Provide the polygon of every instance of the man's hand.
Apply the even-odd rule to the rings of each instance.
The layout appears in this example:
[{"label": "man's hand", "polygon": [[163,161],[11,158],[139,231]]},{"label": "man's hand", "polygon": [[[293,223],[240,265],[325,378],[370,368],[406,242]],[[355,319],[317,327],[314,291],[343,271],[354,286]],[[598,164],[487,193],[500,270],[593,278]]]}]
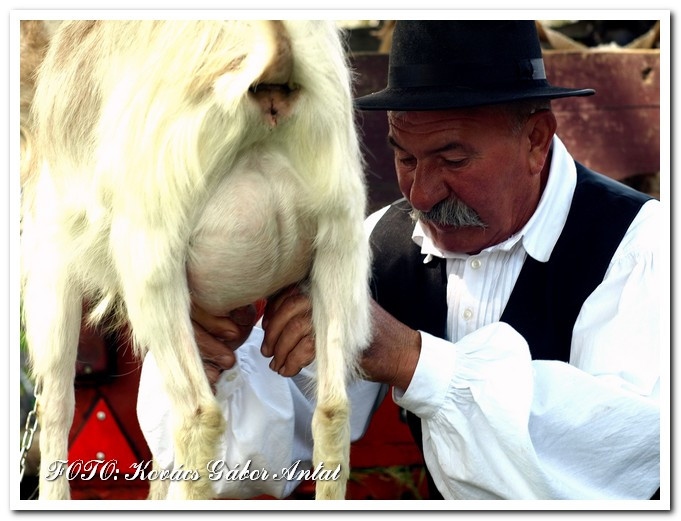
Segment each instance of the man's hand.
[{"label": "man's hand", "polygon": [[250,334],[256,320],[256,309],[254,305],[248,305],[233,311],[226,317],[217,317],[209,314],[197,306],[192,306],[191,319],[194,327],[195,337],[209,382],[213,388],[223,370],[232,368],[236,362],[234,351],[244,343]]},{"label": "man's hand", "polygon": [[302,293],[298,286],[290,286],[268,302],[263,319],[263,327],[265,335],[261,351],[265,357],[272,357],[270,364],[271,369],[281,375],[289,377],[298,374],[302,368],[310,364],[315,359],[315,340],[312,322],[312,312],[311,303],[308,296]]},{"label": "man's hand", "polygon": [[410,328],[396,319],[375,302],[371,300],[372,326],[372,343],[362,354],[360,364],[368,380],[384,383],[406,390],[412,378],[420,355],[421,345],[421,338],[419,332]]},{"label": "man's hand", "polygon": [[[264,339],[261,351],[264,357],[272,357],[269,368],[283,376],[290,377],[297,374],[315,359],[315,339],[312,321],[312,306],[309,297],[296,286],[290,286],[268,302],[263,319]],[[421,340],[419,332],[408,327],[394,318],[372,300],[372,320],[373,324],[372,343],[362,354],[360,364],[367,379],[406,389],[411,381],[420,354]],[[196,338],[209,382],[214,386],[223,370],[232,368],[236,361],[234,351],[248,338],[257,317],[255,307],[251,305],[235,310],[226,317],[215,317],[194,306],[192,310],[192,319]]]},{"label": "man's hand", "polygon": [[[262,352],[264,356],[273,357],[270,367],[283,376],[293,376],[314,360],[315,350],[314,332],[312,321],[312,307],[309,297],[301,292],[299,288],[292,286],[282,292],[268,304],[263,321],[265,336]],[[372,300],[373,342],[362,355],[360,364],[369,380],[386,383],[406,390],[411,380],[420,354],[421,340],[419,332],[408,327],[395,319]]]}]

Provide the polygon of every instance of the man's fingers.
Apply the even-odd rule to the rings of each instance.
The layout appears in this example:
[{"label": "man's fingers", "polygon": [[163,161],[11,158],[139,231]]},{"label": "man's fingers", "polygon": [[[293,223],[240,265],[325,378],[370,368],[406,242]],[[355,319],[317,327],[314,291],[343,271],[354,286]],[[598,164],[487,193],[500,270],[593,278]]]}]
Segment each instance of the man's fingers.
[{"label": "man's fingers", "polygon": [[315,360],[315,354],[314,337],[308,336],[303,338],[293,350],[291,350],[277,371],[281,376],[290,377],[294,376],[300,372],[302,368],[307,366]]},{"label": "man's fingers", "polygon": [[219,341],[197,323],[198,322],[192,321],[194,327],[195,337],[201,357],[204,362],[209,362],[221,370],[231,369],[237,361],[233,350],[223,342]]},{"label": "man's fingers", "polygon": [[192,306],[191,313],[192,320],[213,336],[219,339],[234,341],[240,337],[241,331],[238,324],[230,318],[214,316],[205,311],[201,308],[197,306]]},{"label": "man's fingers", "polygon": [[206,376],[211,386],[211,388],[215,393],[215,386],[222,372],[227,369],[231,369],[236,362],[236,357],[233,351],[222,342],[219,341],[203,328],[196,321],[192,320],[192,324],[194,328],[195,337]]},{"label": "man's fingers", "polygon": [[296,285],[292,285],[279,292],[279,293],[268,301],[265,310],[262,323],[264,328],[268,328],[270,319],[275,315],[280,308],[290,297],[302,295],[300,288]]},{"label": "man's fingers", "polygon": [[261,351],[264,356],[271,357],[270,368],[281,375],[289,377],[298,374],[302,368],[310,364],[315,359],[315,351],[314,330],[312,322],[312,311],[310,299],[298,286],[290,286],[268,301],[263,320],[263,326],[265,334]]},{"label": "man's fingers", "polygon": [[[280,342],[280,338],[283,332],[287,331],[286,341],[296,340],[293,345],[281,346],[277,349],[287,352],[297,343],[297,339],[292,339],[290,335],[292,333],[300,336],[311,333],[311,309],[309,298],[297,292],[289,295],[281,299],[277,298],[273,303],[276,309],[266,311],[267,322],[263,322],[265,333],[261,353],[267,357],[275,355],[275,348]],[[294,331],[289,331],[289,323],[294,324]],[[306,324],[310,324],[308,328]]]},{"label": "man's fingers", "polygon": [[207,377],[214,392],[215,384],[224,370],[230,369],[236,364],[236,357],[234,351],[246,341],[251,332],[257,317],[257,311],[255,305],[247,305],[232,311],[228,316],[214,316],[197,305],[192,305],[191,314],[192,324],[196,341]]},{"label": "man's fingers", "polygon": [[198,324],[209,334],[229,348],[234,350],[241,346],[247,339],[251,333],[255,323],[257,314],[255,306],[251,304],[237,309],[230,312],[228,316],[215,316],[210,314],[197,306],[192,306],[191,317],[194,323]]},{"label": "man's fingers", "polygon": [[[270,338],[269,348],[273,357],[270,366],[274,371],[279,372],[286,364],[290,370],[295,369],[294,363],[306,361],[310,357],[314,358],[314,340],[312,323],[309,314],[299,315],[292,316],[285,324],[286,327],[278,333],[278,336]],[[299,370],[302,366],[300,365],[296,368]]]},{"label": "man's fingers", "polygon": [[214,393],[215,391],[215,386],[222,372],[222,371],[215,366],[209,363],[204,362],[203,364],[205,373]]}]

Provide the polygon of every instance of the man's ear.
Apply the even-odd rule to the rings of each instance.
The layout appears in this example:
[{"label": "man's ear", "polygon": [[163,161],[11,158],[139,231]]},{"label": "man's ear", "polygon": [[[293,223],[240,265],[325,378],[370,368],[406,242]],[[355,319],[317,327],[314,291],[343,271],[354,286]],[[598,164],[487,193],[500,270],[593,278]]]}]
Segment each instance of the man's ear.
[{"label": "man's ear", "polygon": [[557,125],[555,117],[551,110],[539,110],[530,116],[526,125],[526,129],[529,148],[529,153],[528,158],[531,172],[534,176],[540,174],[544,166]]}]

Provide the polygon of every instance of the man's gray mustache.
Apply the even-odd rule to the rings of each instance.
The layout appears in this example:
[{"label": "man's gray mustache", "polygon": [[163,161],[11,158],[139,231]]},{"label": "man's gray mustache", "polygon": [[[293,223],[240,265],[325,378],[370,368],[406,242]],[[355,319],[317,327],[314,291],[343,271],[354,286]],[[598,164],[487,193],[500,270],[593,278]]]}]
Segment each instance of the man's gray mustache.
[{"label": "man's gray mustache", "polygon": [[487,224],[482,220],[477,212],[457,198],[449,198],[437,203],[429,212],[423,212],[412,207],[410,214],[411,218],[415,221],[430,222],[442,226],[487,228]]}]

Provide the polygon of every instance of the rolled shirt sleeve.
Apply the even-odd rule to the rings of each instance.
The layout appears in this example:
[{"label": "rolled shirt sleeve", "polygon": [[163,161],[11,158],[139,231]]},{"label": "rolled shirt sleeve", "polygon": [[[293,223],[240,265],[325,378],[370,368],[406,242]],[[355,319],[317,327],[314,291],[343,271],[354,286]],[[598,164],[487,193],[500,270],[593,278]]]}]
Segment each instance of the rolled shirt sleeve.
[{"label": "rolled shirt sleeve", "polygon": [[425,461],[437,487],[446,499],[648,499],[659,484],[659,407],[653,399],[639,396],[565,363],[554,361],[532,361],[525,340],[506,323],[494,323],[479,329],[454,344],[422,332],[422,352],[413,380],[405,393],[395,388],[393,395],[395,402],[421,417]]}]

